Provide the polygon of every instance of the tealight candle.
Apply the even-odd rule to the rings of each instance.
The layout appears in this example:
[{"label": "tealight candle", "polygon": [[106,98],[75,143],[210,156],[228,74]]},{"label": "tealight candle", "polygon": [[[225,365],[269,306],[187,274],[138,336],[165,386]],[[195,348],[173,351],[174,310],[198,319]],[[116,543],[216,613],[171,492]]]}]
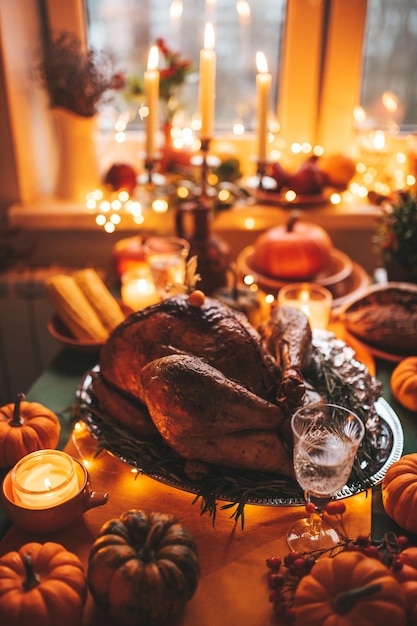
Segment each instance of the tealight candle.
[{"label": "tealight candle", "polygon": [[32,509],[47,509],[55,506],[72,498],[80,491],[80,487],[74,459],[64,452],[56,450],[39,450],[25,456],[17,463],[12,472],[12,490],[16,502],[24,507]]},{"label": "tealight candle", "polygon": [[145,308],[160,301],[160,296],[157,290],[149,268],[145,263],[124,273],[121,278],[121,295],[123,303],[135,311]]},{"label": "tealight candle", "polygon": [[330,291],[320,285],[309,283],[295,283],[285,285],[279,290],[277,299],[278,305],[282,305],[291,306],[305,313],[312,329],[326,329],[329,323],[332,304],[332,295]]}]

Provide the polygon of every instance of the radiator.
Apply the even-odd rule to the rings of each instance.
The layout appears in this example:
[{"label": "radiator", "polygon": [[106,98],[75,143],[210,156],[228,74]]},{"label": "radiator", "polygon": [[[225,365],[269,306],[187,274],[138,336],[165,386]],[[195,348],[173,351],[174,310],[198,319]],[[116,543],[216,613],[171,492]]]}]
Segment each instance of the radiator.
[{"label": "radiator", "polygon": [[20,270],[13,270],[0,274],[0,403],[3,404],[14,401],[16,394],[21,392],[26,393],[28,389],[62,347],[50,334],[47,329],[47,323],[54,312],[46,298],[45,291],[45,281],[47,277],[59,271],[68,271],[61,268],[27,268]]}]

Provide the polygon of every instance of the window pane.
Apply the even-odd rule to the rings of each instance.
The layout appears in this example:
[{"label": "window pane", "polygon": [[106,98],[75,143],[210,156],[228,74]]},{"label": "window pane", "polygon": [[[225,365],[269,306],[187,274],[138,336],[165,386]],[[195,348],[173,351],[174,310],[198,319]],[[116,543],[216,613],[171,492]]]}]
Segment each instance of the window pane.
[{"label": "window pane", "polygon": [[380,128],[398,125],[401,130],[417,126],[417,91],[415,87],[415,67],[417,55],[417,0],[368,0],[366,35],[364,54],[364,68],[361,101],[361,105],[367,114],[369,123]]},{"label": "window pane", "polygon": [[[180,89],[179,100],[189,115],[197,112],[199,51],[203,47],[205,23],[210,21],[214,24],[217,57],[215,125],[217,129],[232,131],[234,121],[241,120],[247,128],[254,128],[256,124],[255,106],[256,102],[256,69],[255,58],[257,50],[262,50],[267,58],[269,69],[273,76],[271,109],[276,110],[278,65],[286,0],[184,0],[86,0],[88,13],[90,43],[93,47],[110,51],[128,75],[141,79],[145,70],[150,46],[154,44],[157,38],[163,38],[170,49],[180,52],[182,58],[191,61],[196,71],[188,76],[186,84]],[[174,17],[170,9],[182,9],[182,13]]]}]

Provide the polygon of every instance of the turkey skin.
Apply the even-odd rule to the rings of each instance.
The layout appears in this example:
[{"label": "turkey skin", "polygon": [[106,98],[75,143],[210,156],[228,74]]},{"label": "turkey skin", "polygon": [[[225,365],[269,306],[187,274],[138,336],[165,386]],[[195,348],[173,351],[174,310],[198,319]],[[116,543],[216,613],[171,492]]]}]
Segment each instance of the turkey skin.
[{"label": "turkey skin", "polygon": [[278,406],[263,399],[227,378],[223,374],[200,358],[189,355],[171,355],[151,362],[142,370],[142,379],[147,407],[154,423],[166,442],[183,457],[237,468],[278,472],[293,477],[291,442],[285,435],[287,418]]}]

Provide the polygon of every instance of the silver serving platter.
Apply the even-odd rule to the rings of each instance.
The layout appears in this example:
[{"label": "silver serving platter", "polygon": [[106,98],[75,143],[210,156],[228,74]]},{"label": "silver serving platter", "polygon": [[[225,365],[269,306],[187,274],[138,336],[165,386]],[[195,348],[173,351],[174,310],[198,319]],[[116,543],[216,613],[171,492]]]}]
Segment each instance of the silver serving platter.
[{"label": "silver serving platter", "polygon": [[[98,445],[103,445],[103,435],[106,430],[105,449],[118,458],[141,473],[163,483],[181,490],[196,494],[200,494],[200,485],[198,481],[193,481],[179,476],[184,475],[180,459],[178,463],[178,471],[166,472],[141,459],[140,453],[136,454],[123,454],[119,452],[116,445],[111,444],[118,436],[112,437],[112,430],[111,419],[104,422],[98,415],[97,407],[91,389],[93,378],[99,371],[98,365],[84,375],[77,391],[77,399],[80,406],[81,415],[92,435],[97,439]],[[345,485],[336,495],[336,499],[342,499],[364,491],[379,484],[383,479],[389,467],[402,456],[404,439],[401,423],[397,415],[387,401],[381,397],[375,403],[375,408],[379,421],[379,429],[378,442],[375,446],[376,451],[382,450],[382,460],[371,468],[366,466],[363,473],[365,481],[361,483],[356,482]],[[259,485],[268,490],[268,496],[249,496],[246,501],[250,504],[272,506],[281,506],[302,505],[305,501],[301,489],[298,494],[294,494],[294,482],[286,478],[259,472]],[[216,492],[216,499],[230,502],[235,499],[228,493],[227,482],[223,492]],[[245,472],[232,472],[234,481],[245,480]],[[117,424],[117,431],[125,430],[121,425]],[[251,471],[251,481],[256,473]],[[286,493],[286,482],[290,493]],[[222,481],[219,486],[224,486]]]}]

